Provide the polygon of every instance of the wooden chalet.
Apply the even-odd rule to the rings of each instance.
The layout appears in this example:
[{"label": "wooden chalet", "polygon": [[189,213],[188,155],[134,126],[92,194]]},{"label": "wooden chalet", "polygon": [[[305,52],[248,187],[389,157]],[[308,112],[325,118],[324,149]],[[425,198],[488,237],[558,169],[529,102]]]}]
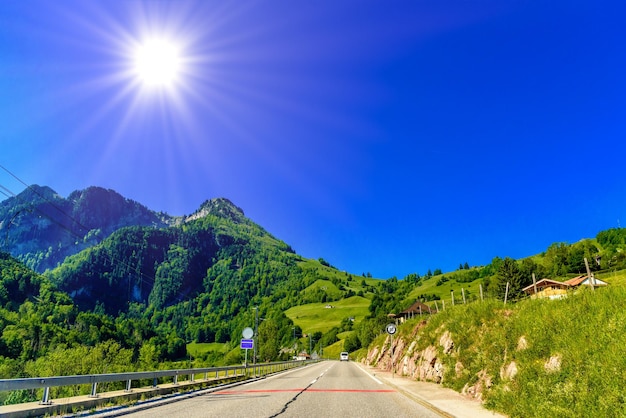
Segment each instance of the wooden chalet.
[{"label": "wooden chalet", "polygon": [[567,296],[567,290],[570,286],[566,283],[548,279],[542,279],[533,284],[521,289],[532,298],[538,298],[559,299]]},{"label": "wooden chalet", "polygon": [[401,322],[404,322],[405,320],[414,318],[417,316],[436,313],[434,310],[427,305],[419,301],[417,301],[405,310],[394,316],[396,319],[400,319]]},{"label": "wooden chalet", "polygon": [[[532,298],[540,298],[559,299],[567,296],[567,291],[584,285],[591,286],[591,281],[589,275],[583,275],[561,282],[548,279],[541,279],[534,284],[521,289]],[[608,284],[607,283],[592,276],[594,283],[594,287],[605,286]]]}]

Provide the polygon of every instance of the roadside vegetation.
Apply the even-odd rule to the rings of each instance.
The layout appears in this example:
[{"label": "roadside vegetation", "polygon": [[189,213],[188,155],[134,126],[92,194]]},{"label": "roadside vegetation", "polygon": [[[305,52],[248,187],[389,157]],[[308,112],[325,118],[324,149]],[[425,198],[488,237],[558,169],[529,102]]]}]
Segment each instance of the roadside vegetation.
[{"label": "roadside vegetation", "polygon": [[[425,320],[421,318],[408,321],[400,327],[398,337],[405,340],[403,352],[397,356],[420,360],[418,353],[434,347],[437,351],[436,362],[443,365],[443,385],[482,399],[487,407],[514,417],[544,417],[549,416],[570,417],[593,416],[617,417],[626,415],[626,397],[622,389],[626,386],[626,360],[621,349],[626,343],[626,312],[623,307],[626,296],[626,287],[615,281],[608,287],[594,290],[581,289],[560,300],[526,299],[514,304],[504,305],[502,301],[492,300],[451,307]],[[384,349],[389,340],[380,336],[371,348]],[[402,374],[402,367],[396,366],[398,374]]]}]

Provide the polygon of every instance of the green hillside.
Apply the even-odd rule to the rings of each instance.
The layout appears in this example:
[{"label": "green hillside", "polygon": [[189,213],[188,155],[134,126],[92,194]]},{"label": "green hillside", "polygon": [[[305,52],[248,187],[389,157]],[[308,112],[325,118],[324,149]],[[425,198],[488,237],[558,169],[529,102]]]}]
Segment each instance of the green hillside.
[{"label": "green hillside", "polygon": [[289,318],[306,333],[320,331],[323,333],[329,331],[331,328],[340,326],[342,322],[347,319],[357,324],[361,322],[369,313],[369,307],[370,301],[364,297],[354,296],[349,298],[339,300],[335,302],[306,304],[293,307],[285,311],[285,315]]},{"label": "green hillside", "polygon": [[541,253],[518,260],[495,257],[489,265],[460,269],[456,271],[421,277],[403,299],[402,306],[407,307],[416,300],[421,300],[434,307],[435,300],[451,304],[452,292],[456,303],[462,303],[463,291],[467,302],[480,299],[480,286],[482,285],[484,298],[494,297],[504,298],[504,282],[511,281],[511,297],[514,299],[521,296],[520,290],[524,287],[532,284],[532,274],[539,280],[545,278],[562,281],[586,273],[584,259],[587,258],[592,272],[599,278],[614,276],[626,267],[626,228],[601,231],[594,239],[584,239],[573,244],[561,243],[554,243]]},{"label": "green hillside", "polygon": [[[443,385],[483,400],[488,407],[514,417],[537,417],[626,416],[626,405],[623,390],[626,385],[626,360],[620,348],[626,344],[626,312],[622,306],[626,299],[625,271],[612,273],[614,278],[605,277],[611,284],[594,292],[588,289],[572,292],[565,300],[526,300],[504,306],[502,302],[493,300],[451,307],[427,319],[411,320],[398,328],[399,350],[395,363],[396,372],[421,380],[440,381]],[[369,362],[387,369],[391,367],[388,354],[381,356],[388,348],[388,341],[381,335],[370,348]]]}]

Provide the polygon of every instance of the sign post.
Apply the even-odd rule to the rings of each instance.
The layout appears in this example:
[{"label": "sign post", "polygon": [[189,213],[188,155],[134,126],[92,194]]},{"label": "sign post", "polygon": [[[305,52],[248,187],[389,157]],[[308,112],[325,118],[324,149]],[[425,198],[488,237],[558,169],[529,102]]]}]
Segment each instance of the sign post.
[{"label": "sign post", "polygon": [[242,338],[240,343],[240,347],[241,349],[245,349],[245,360],[244,364],[247,370],[247,364],[248,350],[253,348],[254,346],[254,340],[250,338],[252,338],[254,334],[254,331],[249,326],[242,331]]},{"label": "sign post", "polygon": [[390,350],[391,363],[392,373],[392,378],[396,377],[395,376],[395,372],[393,356],[393,336],[396,332],[397,329],[395,324],[393,323],[389,323],[386,327],[386,331],[390,336],[391,343]]},{"label": "sign post", "polygon": [[247,368],[247,360],[248,354],[247,354],[249,349],[253,349],[254,347],[254,340],[252,339],[241,339],[240,346],[241,349],[245,349],[245,365]]}]

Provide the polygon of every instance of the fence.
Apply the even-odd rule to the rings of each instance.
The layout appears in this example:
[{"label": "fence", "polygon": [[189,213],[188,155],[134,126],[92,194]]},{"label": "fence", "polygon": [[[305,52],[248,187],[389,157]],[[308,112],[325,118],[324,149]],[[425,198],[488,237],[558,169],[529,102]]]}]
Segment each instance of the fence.
[{"label": "fence", "polygon": [[[132,393],[133,382],[152,381],[152,388],[157,388],[160,380],[163,384],[169,384],[173,387],[179,386],[179,377],[188,376],[188,382],[192,384],[220,380],[246,379],[250,377],[258,377],[305,365],[315,361],[309,360],[307,361],[290,361],[258,364],[254,365],[243,365],[220,367],[152,371],[86,375],[62,376],[28,378],[6,379],[0,379],[0,391],[9,391],[43,389],[43,394],[39,405],[51,405],[50,392],[51,387],[86,385],[92,386],[88,398],[98,398],[98,384],[108,382],[125,382],[125,388],[124,393]],[[196,380],[197,375],[203,375],[202,379]],[[164,382],[171,379],[171,382]]]}]

